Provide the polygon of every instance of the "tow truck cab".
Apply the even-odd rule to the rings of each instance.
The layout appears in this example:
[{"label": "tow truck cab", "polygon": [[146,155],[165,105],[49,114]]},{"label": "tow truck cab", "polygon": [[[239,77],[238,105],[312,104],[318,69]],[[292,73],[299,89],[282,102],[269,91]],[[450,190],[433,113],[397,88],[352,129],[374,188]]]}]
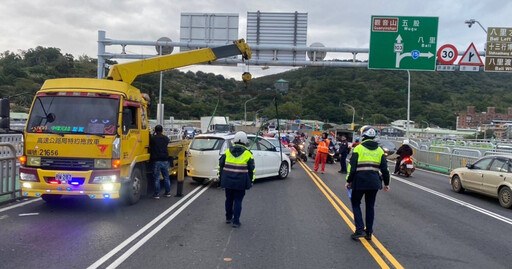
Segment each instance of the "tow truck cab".
[{"label": "tow truck cab", "polygon": [[20,177],[23,196],[42,197],[46,200],[56,200],[62,195],[86,195],[93,199],[119,198],[124,185],[128,201],[137,202],[144,187],[145,165],[149,160],[149,130],[147,118],[147,102],[139,90],[123,82],[93,79],[71,78],[47,80],[34,98],[24,135],[24,154],[21,158]]}]

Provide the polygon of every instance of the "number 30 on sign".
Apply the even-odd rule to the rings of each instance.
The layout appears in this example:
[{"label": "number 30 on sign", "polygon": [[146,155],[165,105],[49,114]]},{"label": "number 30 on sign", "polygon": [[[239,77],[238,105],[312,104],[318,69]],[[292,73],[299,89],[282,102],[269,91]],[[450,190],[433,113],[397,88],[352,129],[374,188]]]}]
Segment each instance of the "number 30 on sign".
[{"label": "number 30 on sign", "polygon": [[437,55],[439,62],[444,65],[449,65],[453,64],[456,60],[458,56],[458,52],[454,45],[449,44],[445,44],[438,49]]}]

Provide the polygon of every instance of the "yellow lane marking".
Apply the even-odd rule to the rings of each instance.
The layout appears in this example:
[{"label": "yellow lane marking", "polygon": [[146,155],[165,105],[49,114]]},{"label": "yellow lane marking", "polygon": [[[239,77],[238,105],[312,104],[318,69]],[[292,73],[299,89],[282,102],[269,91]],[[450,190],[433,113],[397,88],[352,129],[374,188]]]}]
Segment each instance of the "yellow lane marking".
[{"label": "yellow lane marking", "polygon": [[[331,190],[312,170],[300,161],[298,162],[305,171],[333,206],[347,224],[353,232],[356,228],[352,222],[353,218],[353,214],[350,210]],[[377,247],[381,252],[387,259],[395,268],[403,269],[403,267],[390,253],[380,242],[374,235],[372,240]],[[379,264],[383,268],[389,268],[388,266],[377,253],[370,243],[365,239],[361,239],[360,241]],[[343,208],[344,212],[340,209],[339,205]],[[380,260],[384,263],[382,264],[378,261]],[[337,203],[337,204],[332,200],[334,199]],[[326,194],[327,191],[330,195]]]},{"label": "yellow lane marking", "polygon": [[[324,195],[332,205],[338,213],[347,224],[353,232],[355,229],[355,227],[345,213],[343,213],[341,209],[326,192],[322,187],[317,181],[311,171],[311,170],[306,169],[302,163],[303,162],[299,162],[303,168]],[[382,268],[390,268],[385,262],[365,239],[364,238],[361,242],[365,241],[363,245],[375,260],[380,266]]]}]

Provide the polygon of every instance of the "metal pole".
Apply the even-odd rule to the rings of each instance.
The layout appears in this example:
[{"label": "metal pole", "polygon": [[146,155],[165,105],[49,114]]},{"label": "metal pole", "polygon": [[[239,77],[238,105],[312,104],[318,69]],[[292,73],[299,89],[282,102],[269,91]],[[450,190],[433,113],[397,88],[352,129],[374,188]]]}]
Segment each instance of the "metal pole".
[{"label": "metal pole", "polygon": [[252,98],[248,100],[244,103],[244,123],[246,123],[246,106],[248,102],[257,98],[258,97],[253,97],[255,98]]},{"label": "metal pole", "polygon": [[[158,110],[159,112],[157,116],[158,118],[158,124],[162,125],[163,127],[163,114],[164,114],[161,107],[162,105],[162,96],[163,78],[163,71],[161,71],[160,74],[159,91],[159,95]],[[160,55],[161,57],[162,53],[162,46],[160,46],[159,56]]]},{"label": "metal pole", "polygon": [[410,104],[410,71],[408,70],[406,70],[408,74],[408,93],[407,110],[407,123],[406,136],[407,140],[410,140]]},{"label": "metal pole", "polygon": [[355,119],[355,108],[352,106],[348,104],[344,103],[343,105],[347,106],[351,108],[353,112],[352,118],[352,122],[351,129],[353,129],[352,126],[353,128],[355,121],[354,123]]},{"label": "metal pole", "polygon": [[102,40],[105,40],[105,31],[98,31],[98,51],[97,70],[97,79],[101,79],[105,77],[104,71],[105,73],[105,59],[102,55],[106,54],[105,53],[105,45]]}]

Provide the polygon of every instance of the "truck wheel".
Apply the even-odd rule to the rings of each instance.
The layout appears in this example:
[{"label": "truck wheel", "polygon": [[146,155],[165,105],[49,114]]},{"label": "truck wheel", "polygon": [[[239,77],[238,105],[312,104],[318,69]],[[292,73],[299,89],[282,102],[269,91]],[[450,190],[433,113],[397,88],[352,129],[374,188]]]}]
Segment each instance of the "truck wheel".
[{"label": "truck wheel", "polygon": [[128,204],[132,205],[136,203],[140,200],[141,192],[141,187],[143,178],[142,175],[141,171],[137,166],[133,171],[130,180],[129,184],[126,189],[125,195],[125,199]]},{"label": "truck wheel", "polygon": [[279,169],[278,176],[280,179],[284,179],[288,176],[289,172],[288,163],[286,162],[282,162]]},{"label": "truck wheel", "polygon": [[63,195],[57,194],[45,194],[41,197],[45,202],[50,203],[54,203],[58,201],[59,201],[62,196]]}]

